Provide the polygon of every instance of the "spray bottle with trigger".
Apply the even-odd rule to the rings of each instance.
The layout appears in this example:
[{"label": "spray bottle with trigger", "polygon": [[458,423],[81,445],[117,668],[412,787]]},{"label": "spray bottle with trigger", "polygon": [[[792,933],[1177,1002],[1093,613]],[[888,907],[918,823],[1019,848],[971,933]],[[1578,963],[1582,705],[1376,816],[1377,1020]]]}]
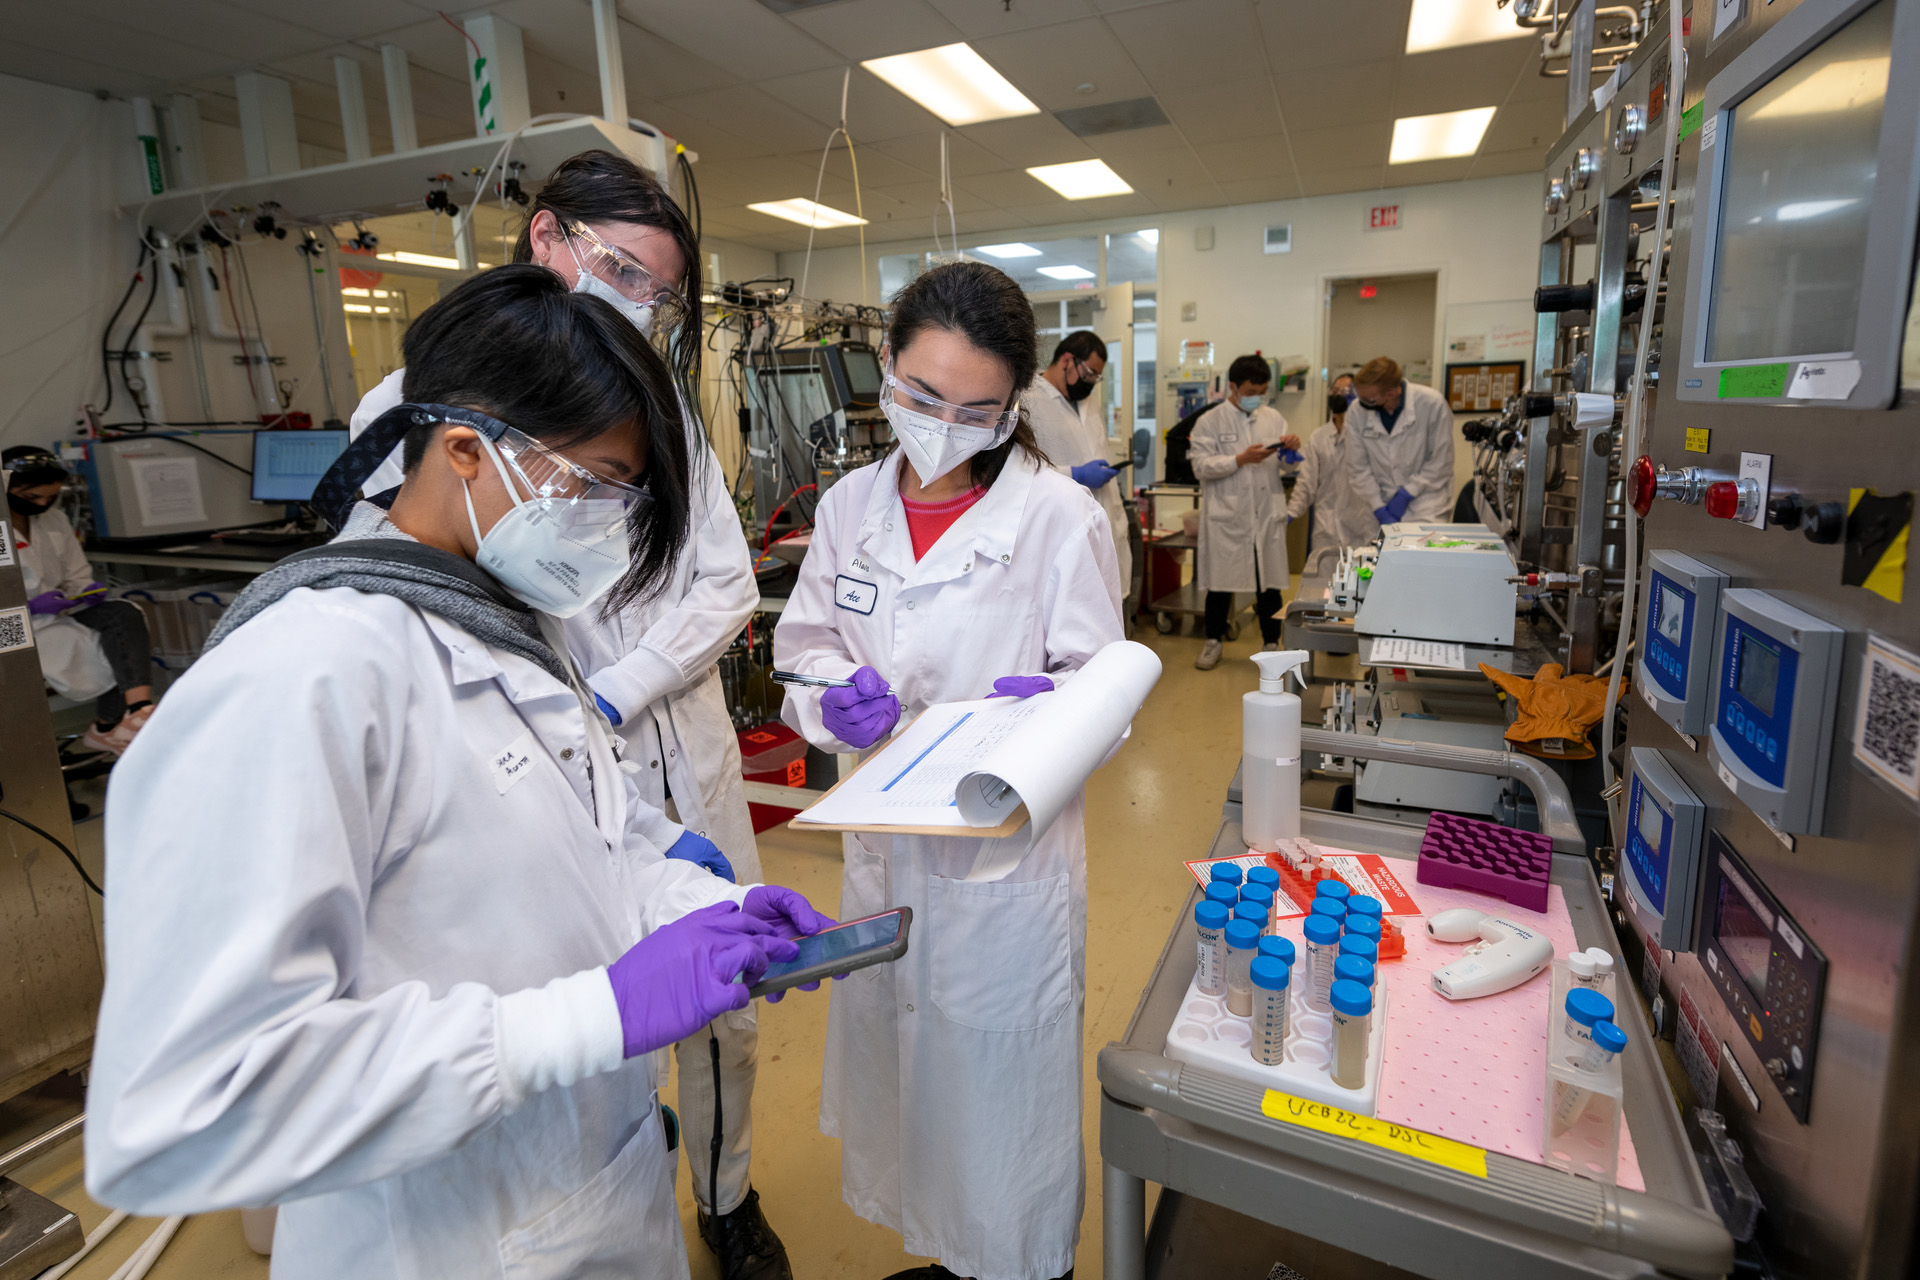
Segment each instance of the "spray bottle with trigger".
[{"label": "spray bottle with trigger", "polygon": [[1310,658],[1307,650],[1262,651],[1251,656],[1260,669],[1259,690],[1243,695],[1242,827],[1247,847],[1260,853],[1277,851],[1281,840],[1299,837],[1301,698],[1285,691],[1285,676],[1292,670],[1296,681],[1302,681],[1296,669]]}]

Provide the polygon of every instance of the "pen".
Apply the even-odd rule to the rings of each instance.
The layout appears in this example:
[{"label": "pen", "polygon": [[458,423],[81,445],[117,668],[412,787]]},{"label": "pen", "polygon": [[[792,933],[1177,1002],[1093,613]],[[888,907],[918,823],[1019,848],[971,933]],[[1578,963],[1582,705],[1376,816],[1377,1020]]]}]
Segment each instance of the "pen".
[{"label": "pen", "polygon": [[776,670],[771,673],[770,677],[774,682],[786,685],[804,686],[828,688],[854,688],[853,681],[813,676]]}]

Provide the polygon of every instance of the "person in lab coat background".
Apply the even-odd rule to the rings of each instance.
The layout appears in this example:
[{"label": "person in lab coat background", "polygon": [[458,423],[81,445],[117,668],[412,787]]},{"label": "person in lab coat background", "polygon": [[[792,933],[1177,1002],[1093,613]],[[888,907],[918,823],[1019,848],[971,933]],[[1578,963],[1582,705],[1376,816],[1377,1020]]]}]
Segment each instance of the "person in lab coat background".
[{"label": "person in lab coat background", "polygon": [[[784,720],[824,751],[865,750],[883,741],[906,712],[956,700],[1031,695],[1063,683],[1100,649],[1123,638],[1108,518],[1084,488],[1045,465],[1018,404],[1036,369],[1035,319],[1021,288],[994,266],[965,262],[933,267],[894,300],[881,401],[900,447],[831,487],[817,510],[812,544],[773,640],[779,668],[854,682],[850,689],[786,689]],[[901,1232],[907,1251],[939,1260],[894,1279],[1050,1280],[1071,1270],[1084,1198],[1081,1096],[1087,894],[1083,795],[1000,881],[967,879],[985,839],[848,833],[844,838],[843,919],[907,905],[915,911],[912,947],[898,963],[855,972],[831,990],[820,1127],[842,1143],[842,1198],[859,1216]]]},{"label": "person in lab coat background", "polygon": [[152,712],[152,649],[145,618],[137,606],[125,600],[108,601],[67,516],[57,504],[69,474],[64,463],[38,446],[14,446],[0,453],[0,468],[8,472],[7,500],[14,555],[23,574],[33,639],[44,679],[61,696],[80,701],[96,699],[95,716],[80,739],[83,748],[110,754],[124,752]]},{"label": "person in lab coat background", "polygon": [[1329,420],[1307,438],[1287,507],[1288,521],[1299,520],[1311,512],[1312,526],[1308,556],[1309,566],[1323,550],[1355,545],[1366,540],[1362,535],[1366,513],[1355,504],[1346,470],[1346,414],[1354,396],[1352,375],[1340,374],[1331,383],[1327,398]]},{"label": "person in lab coat background", "polygon": [[[106,826],[108,974],[95,1045],[86,1134],[87,1188],[98,1201],[151,1215],[281,1203],[272,1274],[289,1278],[687,1276],[687,1262],[649,1054],[747,1001],[745,986],[826,922],[790,890],[729,884],[691,861],[662,858],[681,829],[639,798],[567,652],[556,620],[609,596],[618,606],[667,579],[687,538],[687,436],[669,368],[623,316],[543,269],[509,265],[467,281],[417,319],[405,337],[407,401],[374,422],[316,489],[316,506],[345,529],[332,544],[284,560],[244,591],[114,773]],[[389,512],[349,496],[395,443],[404,443],[406,479]]]},{"label": "person in lab coat background", "polygon": [[1405,381],[1400,365],[1382,355],[1368,362],[1353,377],[1358,398],[1348,410],[1347,474],[1356,506],[1362,514],[1359,543],[1373,540],[1383,524],[1449,521],[1454,504],[1454,421],[1449,404],[1437,390]]},{"label": "person in lab coat background", "polygon": [[[1037,444],[1055,468],[1086,488],[1107,514],[1115,550],[1118,577],[1124,596],[1132,595],[1132,562],[1123,470],[1110,465],[1106,431],[1094,399],[1105,370],[1108,353],[1106,343],[1089,329],[1069,333],[1056,345],[1051,362],[1027,388],[1022,400]],[[1123,616],[1131,616],[1131,610],[1123,601]]]},{"label": "person in lab coat background", "polygon": [[[609,615],[590,609],[565,622],[568,644],[634,764],[641,796],[686,825],[688,834],[668,855],[693,858],[721,874],[755,882],[763,874],[743,785],[740,747],[727,710],[717,660],[747,624],[760,601],[749,552],[723,473],[697,420],[689,416],[692,519],[687,546],[658,593]],[[513,260],[546,266],[576,291],[601,296],[668,352],[684,407],[696,405],[699,314],[686,300],[700,296],[700,255],[692,227],[670,194],[652,175],[625,157],[598,149],[569,158],[557,166],[530,205]],[[764,1215],[750,1178],[752,1099],[758,1061],[757,1013],[749,1004],[676,1046],[679,1111],[685,1127],[701,1239],[722,1259],[723,1280],[792,1280],[785,1248]],[[400,401],[403,368],[366,395],[351,419],[355,435]],[[723,1144],[716,1177],[708,1140],[715,1112],[711,1044],[718,1041]],[[373,494],[398,483],[398,467],[389,461],[368,485]]]},{"label": "person in lab coat background", "polygon": [[1288,511],[1280,464],[1300,462],[1300,438],[1290,433],[1285,418],[1266,402],[1272,378],[1271,365],[1257,354],[1237,357],[1228,368],[1229,395],[1196,422],[1189,437],[1189,459],[1203,491],[1195,581],[1205,593],[1205,642],[1194,666],[1205,671],[1218,665],[1229,627],[1233,592],[1253,592],[1256,598],[1256,613],[1266,648],[1277,648],[1281,633],[1281,594],[1291,571],[1285,542]]}]

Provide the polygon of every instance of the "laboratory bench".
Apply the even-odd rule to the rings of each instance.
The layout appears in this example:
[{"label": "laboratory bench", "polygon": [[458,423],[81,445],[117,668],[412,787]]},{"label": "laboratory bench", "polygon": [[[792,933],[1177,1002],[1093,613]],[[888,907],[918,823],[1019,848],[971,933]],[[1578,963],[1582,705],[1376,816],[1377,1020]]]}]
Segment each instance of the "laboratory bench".
[{"label": "laboratory bench", "polygon": [[[1386,1149],[1268,1119],[1261,1109],[1265,1090],[1164,1056],[1169,1031],[1184,1002],[1196,968],[1195,885],[1187,897],[1123,1037],[1098,1054],[1100,1144],[1104,1170],[1104,1257],[1107,1280],[1224,1274],[1230,1258],[1247,1259],[1247,1232],[1269,1223],[1274,1241],[1266,1257],[1307,1242],[1341,1260],[1328,1274],[1522,1280],[1725,1276],[1732,1266],[1733,1243],[1712,1206],[1662,1070],[1643,1008],[1624,992],[1631,979],[1620,968],[1618,1013],[1631,1040],[1623,1061],[1626,1117],[1646,1191],[1605,1184],[1490,1150],[1482,1178]],[[1541,762],[1513,754],[1364,739],[1303,729],[1303,747],[1361,755],[1417,754],[1420,764],[1502,774],[1530,788],[1554,848],[1552,882],[1561,886],[1577,942],[1619,954],[1618,942],[1564,786]],[[1423,827],[1303,808],[1302,833],[1324,847],[1411,861],[1416,858]],[[1181,852],[1182,859],[1245,856],[1238,804],[1228,802],[1208,848]],[[1149,1230],[1144,1184],[1162,1187]]]}]

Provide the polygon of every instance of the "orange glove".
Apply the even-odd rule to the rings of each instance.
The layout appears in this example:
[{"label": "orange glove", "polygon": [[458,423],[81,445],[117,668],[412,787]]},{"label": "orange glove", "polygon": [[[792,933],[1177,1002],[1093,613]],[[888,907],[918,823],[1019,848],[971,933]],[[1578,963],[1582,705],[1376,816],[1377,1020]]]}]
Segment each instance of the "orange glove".
[{"label": "orange glove", "polygon": [[1607,680],[1586,674],[1565,675],[1559,663],[1543,665],[1532,679],[1521,677],[1479,663],[1480,671],[1516,700],[1518,714],[1503,736],[1529,754],[1554,759],[1587,759],[1596,754],[1587,737],[1604,713]]}]

